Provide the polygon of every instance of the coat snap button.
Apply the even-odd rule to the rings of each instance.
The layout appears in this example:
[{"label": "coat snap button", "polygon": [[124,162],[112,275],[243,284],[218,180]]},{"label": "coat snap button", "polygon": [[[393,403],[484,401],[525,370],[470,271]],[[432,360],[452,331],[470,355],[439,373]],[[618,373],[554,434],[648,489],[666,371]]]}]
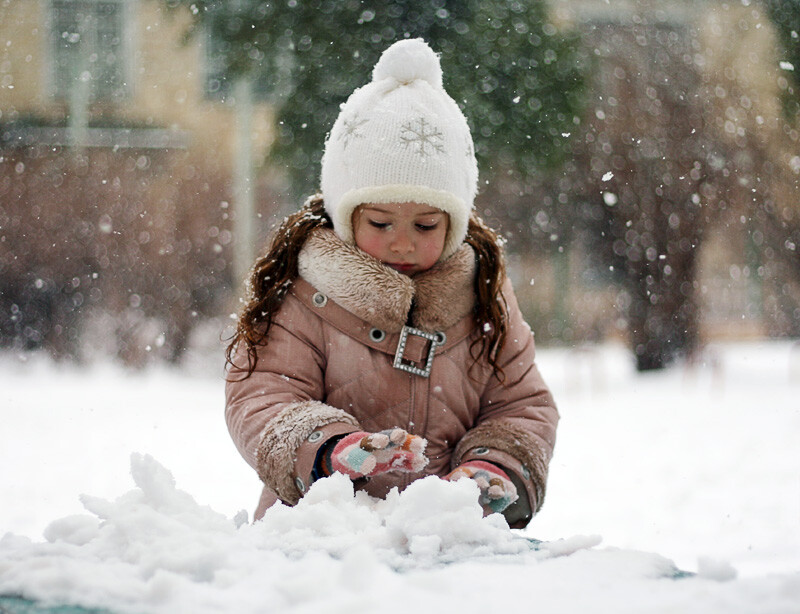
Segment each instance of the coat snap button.
[{"label": "coat snap button", "polygon": [[298,476],[295,480],[295,484],[300,493],[305,493],[306,489],[306,487],[303,480],[299,477]]},{"label": "coat snap button", "polygon": [[386,334],[383,330],[376,328],[372,328],[369,332],[370,339],[375,342],[381,342],[386,338]]},{"label": "coat snap button", "polygon": [[323,434],[321,431],[314,431],[308,436],[307,441],[312,443],[316,442],[320,440]]},{"label": "coat snap button", "polygon": [[486,447],[478,447],[473,450],[473,454],[478,455],[485,455],[489,453],[489,449]]},{"label": "coat snap button", "polygon": [[316,307],[324,307],[326,304],[328,299],[326,295],[320,292],[316,292],[312,297],[312,301]]}]

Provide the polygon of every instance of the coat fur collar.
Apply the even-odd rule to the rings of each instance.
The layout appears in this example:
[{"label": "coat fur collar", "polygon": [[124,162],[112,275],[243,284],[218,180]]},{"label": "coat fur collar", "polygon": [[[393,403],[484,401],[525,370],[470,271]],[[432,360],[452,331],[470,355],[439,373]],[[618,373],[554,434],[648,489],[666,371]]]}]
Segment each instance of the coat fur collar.
[{"label": "coat fur collar", "polygon": [[476,263],[473,249],[465,243],[450,257],[428,270],[413,277],[406,276],[384,265],[355,246],[346,244],[331,229],[317,229],[310,235],[299,255],[299,272],[301,277],[345,309],[374,326],[390,333],[398,333],[408,321],[415,327],[428,331],[444,331],[471,312],[475,303],[474,282]]}]

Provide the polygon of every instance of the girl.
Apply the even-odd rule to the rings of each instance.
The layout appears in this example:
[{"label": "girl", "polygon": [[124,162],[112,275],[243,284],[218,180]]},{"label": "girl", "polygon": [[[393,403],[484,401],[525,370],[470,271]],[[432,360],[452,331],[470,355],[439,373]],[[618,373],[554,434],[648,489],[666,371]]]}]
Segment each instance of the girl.
[{"label": "girl", "polygon": [[484,513],[502,512],[511,527],[524,527],[542,504],[558,416],[551,396],[535,365],[533,334],[521,315],[505,270],[500,238],[472,212],[477,185],[477,166],[468,125],[457,104],[444,92],[438,56],[420,39],[399,41],[384,52],[373,72],[373,81],[353,93],[343,107],[326,143],[322,164],[321,193],[282,223],[266,255],[257,261],[251,279],[251,294],[227,353],[226,420],[235,444],[265,484],[255,519],[277,500],[295,505],[313,481],[336,471],[349,475],[356,487],[378,498],[425,475],[476,480]]}]

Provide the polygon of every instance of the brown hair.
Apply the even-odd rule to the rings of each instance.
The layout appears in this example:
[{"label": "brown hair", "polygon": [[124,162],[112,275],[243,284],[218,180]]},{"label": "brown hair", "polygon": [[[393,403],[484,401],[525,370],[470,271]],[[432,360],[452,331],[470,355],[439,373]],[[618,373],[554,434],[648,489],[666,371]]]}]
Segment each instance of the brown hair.
[{"label": "brown hair", "polygon": [[[266,253],[256,261],[251,274],[248,290],[249,298],[238,319],[237,327],[226,350],[227,364],[233,364],[234,355],[241,344],[247,350],[247,377],[255,370],[258,358],[256,346],[266,344],[270,326],[289,288],[298,275],[298,256],[307,238],[315,228],[332,228],[332,222],[325,211],[322,197],[316,196],[309,199],[300,210],[285,219],[276,232]],[[484,352],[498,379],[503,379],[503,372],[496,359],[504,344],[507,326],[507,306],[501,290],[505,277],[505,266],[501,238],[476,215],[471,215],[466,240],[476,253],[477,267],[475,282],[476,302],[474,313],[479,335],[471,344],[470,351],[476,361]]]},{"label": "brown hair", "polygon": [[476,252],[477,268],[474,284],[477,299],[474,309],[475,320],[480,334],[471,345],[470,349],[473,359],[477,361],[480,355],[485,353],[495,375],[503,382],[505,378],[502,368],[496,361],[500,351],[504,346],[507,329],[508,311],[507,304],[502,289],[506,274],[503,248],[504,240],[492,229],[483,222],[477,215],[473,214],[469,220],[467,234],[465,240]]}]

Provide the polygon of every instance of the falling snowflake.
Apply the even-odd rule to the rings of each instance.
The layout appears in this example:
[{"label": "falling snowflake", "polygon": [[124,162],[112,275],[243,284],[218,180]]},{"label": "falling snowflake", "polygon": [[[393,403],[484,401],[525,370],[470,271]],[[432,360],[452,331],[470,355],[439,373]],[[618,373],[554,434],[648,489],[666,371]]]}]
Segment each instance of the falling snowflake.
[{"label": "falling snowflake", "polygon": [[440,153],[444,152],[444,148],[442,144],[443,138],[443,134],[434,126],[428,123],[426,119],[422,117],[407,123],[402,126],[402,131],[400,136],[401,142],[404,146],[416,145],[418,153],[423,157],[427,157],[436,153]]},{"label": "falling snowflake", "polygon": [[363,138],[364,136],[360,129],[369,120],[365,119],[361,119],[356,115],[351,118],[345,118],[343,121],[343,126],[338,136],[338,140],[343,141],[343,148],[346,149],[350,143],[352,139],[359,138]]}]

